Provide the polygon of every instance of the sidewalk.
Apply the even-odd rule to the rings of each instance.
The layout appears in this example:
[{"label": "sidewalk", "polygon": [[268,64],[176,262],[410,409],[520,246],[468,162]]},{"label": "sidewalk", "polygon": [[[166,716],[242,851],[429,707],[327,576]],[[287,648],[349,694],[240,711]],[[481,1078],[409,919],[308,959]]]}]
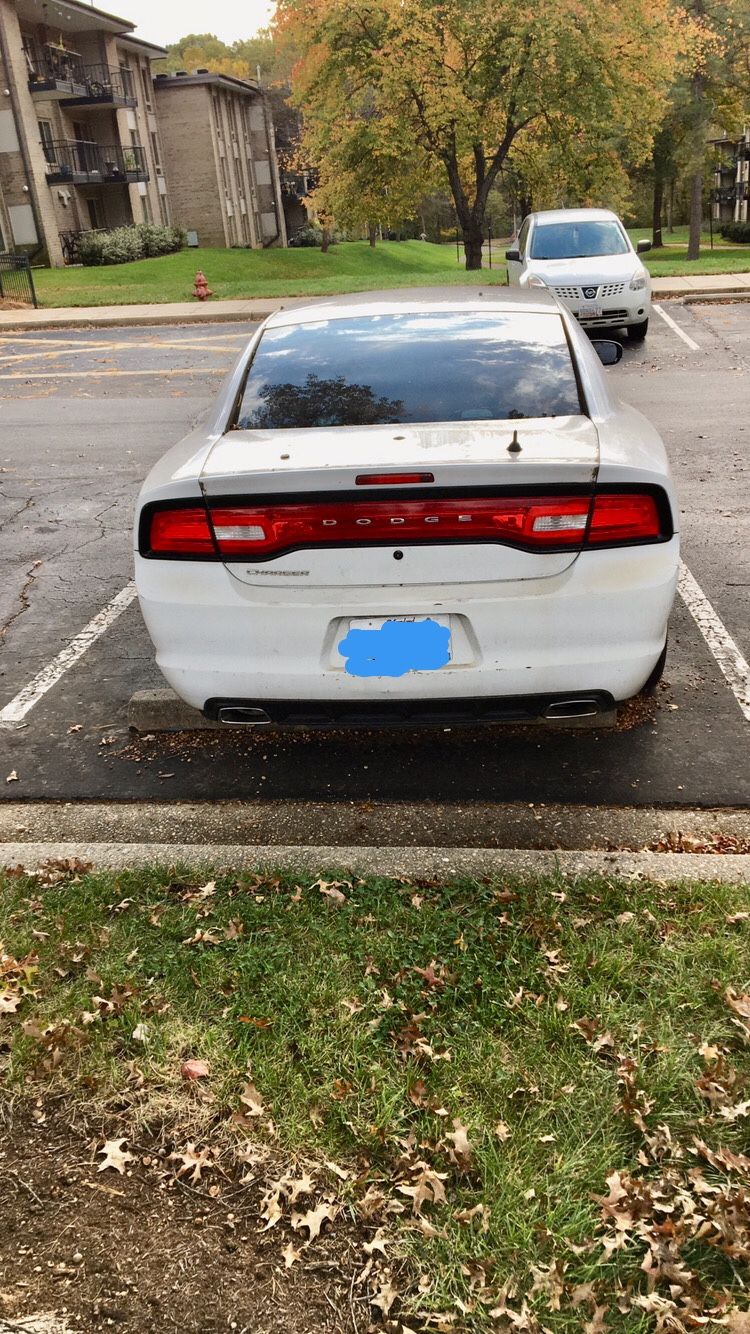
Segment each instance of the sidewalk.
[{"label": "sidewalk", "polygon": [[[338,299],[346,294],[335,296],[218,301],[106,306],[48,308],[0,311],[0,332],[13,330],[85,328],[194,323],[213,323],[234,321],[257,323],[278,310],[318,302]],[[656,299],[704,297],[714,294],[720,297],[735,293],[750,296],[750,272],[742,273],[656,278],[652,279],[652,292]],[[413,295],[416,289],[393,289],[403,293]],[[367,294],[360,292],[355,295],[361,299]]]}]

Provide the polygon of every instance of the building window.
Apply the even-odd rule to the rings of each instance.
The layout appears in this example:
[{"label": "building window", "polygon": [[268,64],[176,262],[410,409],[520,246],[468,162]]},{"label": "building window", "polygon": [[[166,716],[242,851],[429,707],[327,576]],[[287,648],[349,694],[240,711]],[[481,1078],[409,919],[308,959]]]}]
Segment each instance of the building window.
[{"label": "building window", "polygon": [[93,230],[103,228],[105,224],[101,203],[97,198],[87,198],[86,203],[90,226]]},{"label": "building window", "polygon": [[147,110],[152,110],[152,91],[153,87],[149,67],[147,63],[141,66],[141,75],[144,97],[144,103]]},{"label": "building window", "polygon": [[156,172],[158,175],[162,174],[161,158],[159,142],[157,133],[152,131],[150,135],[151,140],[152,154]]},{"label": "building window", "polygon": [[53,145],[53,136],[52,123],[47,120],[39,120],[38,124],[41,142],[45,157],[47,163],[55,163],[55,155]]},{"label": "building window", "polygon": [[159,200],[161,219],[162,223],[167,227],[170,223],[168,207],[166,195],[160,193]]}]

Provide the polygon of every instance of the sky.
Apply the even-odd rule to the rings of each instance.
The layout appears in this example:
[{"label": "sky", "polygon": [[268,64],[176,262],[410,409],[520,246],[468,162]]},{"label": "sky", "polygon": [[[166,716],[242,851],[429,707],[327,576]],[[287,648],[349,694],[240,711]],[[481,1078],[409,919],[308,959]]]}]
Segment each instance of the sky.
[{"label": "sky", "polygon": [[166,45],[189,33],[211,32],[227,43],[254,35],[259,28],[267,24],[275,6],[267,0],[173,0],[98,0],[97,6],[135,22],[140,37],[158,44]]}]

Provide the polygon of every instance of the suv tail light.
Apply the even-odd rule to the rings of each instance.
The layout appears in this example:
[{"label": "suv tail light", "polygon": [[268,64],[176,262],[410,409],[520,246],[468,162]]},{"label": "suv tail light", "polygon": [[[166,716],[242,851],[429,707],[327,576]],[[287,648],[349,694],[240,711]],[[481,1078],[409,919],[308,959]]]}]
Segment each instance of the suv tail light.
[{"label": "suv tail light", "polygon": [[368,502],[360,498],[317,502],[209,503],[208,507],[163,504],[145,508],[141,522],[140,554],[152,557],[267,560],[297,549],[419,543],[498,542],[531,551],[555,551],[659,541],[671,536],[668,504],[663,492],[653,491],[599,491],[594,493],[550,496],[520,495],[405,499],[376,498]]}]

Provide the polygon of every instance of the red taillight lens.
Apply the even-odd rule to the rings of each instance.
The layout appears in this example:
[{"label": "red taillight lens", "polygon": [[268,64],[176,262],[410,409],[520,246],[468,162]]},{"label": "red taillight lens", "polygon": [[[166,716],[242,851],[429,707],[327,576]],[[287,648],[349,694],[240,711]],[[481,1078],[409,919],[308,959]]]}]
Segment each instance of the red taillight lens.
[{"label": "red taillight lens", "polygon": [[659,540],[665,534],[658,502],[651,492],[597,492],[591,495],[422,498],[412,500],[377,498],[327,502],[215,505],[208,512],[198,507],[157,507],[143,523],[141,550],[148,555],[269,559],[297,549],[404,543],[499,542],[529,550],[579,550],[585,547]]},{"label": "red taillight lens", "polygon": [[147,545],[154,555],[215,555],[216,550],[206,510],[201,508],[173,508],[156,510],[151,514]]},{"label": "red taillight lens", "polygon": [[652,494],[621,493],[617,494],[596,494],[588,536],[588,544],[594,545],[658,539],[661,535],[661,522],[658,507]]}]

